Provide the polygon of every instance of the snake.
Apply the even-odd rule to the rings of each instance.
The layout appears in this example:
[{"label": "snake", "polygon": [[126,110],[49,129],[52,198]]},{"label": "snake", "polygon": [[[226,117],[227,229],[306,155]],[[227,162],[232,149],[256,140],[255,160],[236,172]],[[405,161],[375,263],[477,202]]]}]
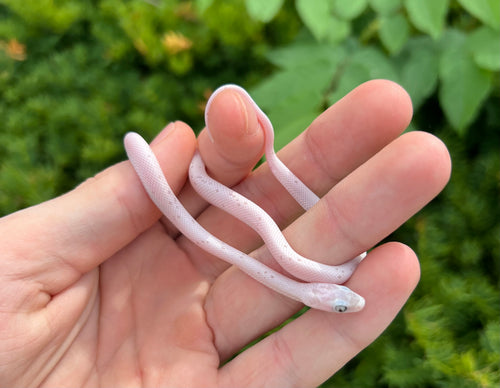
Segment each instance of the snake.
[{"label": "snake", "polygon": [[[199,150],[195,151],[189,167],[189,180],[194,189],[204,200],[237,218],[255,230],[262,239],[272,256],[290,277],[267,266],[251,256],[222,241],[209,232],[190,214],[177,197],[165,178],[161,166],[148,143],[137,132],[128,132],[123,139],[127,156],[149,197],[156,206],[185,237],[207,252],[237,267],[257,281],[274,291],[314,309],[340,313],[361,311],[365,304],[364,298],[347,287],[342,285],[350,278],[366,255],[366,251],[342,265],[326,265],[302,256],[292,248],[271,216],[254,202],[212,178],[208,174]],[[222,91],[230,89],[238,93],[250,102],[256,113],[257,119],[264,132],[264,153],[271,173],[299,204],[307,212],[321,199],[304,184],[278,157],[274,150],[274,131],[271,121],[250,96],[246,90],[239,86],[228,84],[220,87],[213,92],[206,105],[205,112],[206,128],[211,138],[207,117],[212,102]]]}]

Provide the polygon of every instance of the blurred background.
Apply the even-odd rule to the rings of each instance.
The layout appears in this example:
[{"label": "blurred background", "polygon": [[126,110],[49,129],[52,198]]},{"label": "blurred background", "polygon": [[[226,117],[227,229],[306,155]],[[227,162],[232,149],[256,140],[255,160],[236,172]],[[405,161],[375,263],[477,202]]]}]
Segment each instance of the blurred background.
[{"label": "blurred background", "polygon": [[415,113],[410,129],[428,131],[440,137],[449,147],[453,161],[453,175],[444,192],[388,239],[399,239],[412,247],[421,259],[422,279],[411,299],[386,332],[323,386],[328,387],[500,387],[500,369],[500,1],[493,0],[159,0],[0,0],[0,216],[59,195],[111,164],[124,159],[122,136],[132,129],[151,139],[169,121],[183,119],[197,131],[203,127],[203,110],[210,93],[223,83],[237,83],[248,89],[272,120],[277,132],[277,149],[293,139],[323,110],[359,84],[372,78],[387,78],[402,84],[412,97]]}]

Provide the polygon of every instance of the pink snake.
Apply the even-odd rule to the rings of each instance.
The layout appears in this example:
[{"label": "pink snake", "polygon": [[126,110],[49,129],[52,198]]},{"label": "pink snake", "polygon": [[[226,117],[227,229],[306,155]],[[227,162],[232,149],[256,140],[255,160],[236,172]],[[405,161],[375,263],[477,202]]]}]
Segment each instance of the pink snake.
[{"label": "pink snake", "polygon": [[[168,184],[157,159],[146,141],[139,134],[130,132],[126,135],[124,141],[126,152],[138,176],[151,199],[167,218],[191,241],[206,251],[236,266],[259,282],[277,292],[313,308],[331,312],[357,312],[364,308],[364,298],[341,284],[348,280],[366,254],[366,252],[341,265],[335,266],[322,264],[301,256],[293,250],[272,218],[260,207],[246,198],[209,177],[200,154],[196,150],[189,168],[189,178],[192,185],[201,197],[213,205],[220,208],[252,227],[262,238],[273,257],[285,271],[304,282],[294,280],[266,266],[257,260],[218,239],[207,231],[191,216],[178,199]],[[216,90],[209,99],[205,112],[205,118],[215,97],[223,90],[232,89],[251,102],[256,112],[258,120],[265,133],[265,153],[268,164],[273,174],[303,208],[308,211],[320,199],[296,177],[278,158],[273,149],[274,134],[271,122],[243,88],[235,85],[225,85]]]}]

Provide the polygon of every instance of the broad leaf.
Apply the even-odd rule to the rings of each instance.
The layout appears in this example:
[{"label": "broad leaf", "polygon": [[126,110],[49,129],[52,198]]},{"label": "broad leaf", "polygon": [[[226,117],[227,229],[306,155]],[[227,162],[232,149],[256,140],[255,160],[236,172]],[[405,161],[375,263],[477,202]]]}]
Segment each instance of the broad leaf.
[{"label": "broad leaf", "polygon": [[333,43],[338,43],[346,39],[350,35],[351,31],[351,23],[348,21],[340,19],[334,16],[331,16],[328,29],[326,36],[326,41]]},{"label": "broad leaf", "polygon": [[421,37],[410,40],[401,54],[402,59],[400,83],[410,95],[413,103],[414,110],[417,110],[424,100],[432,94],[435,90],[437,85],[439,69],[439,62],[435,43],[428,37]]},{"label": "broad leaf", "polygon": [[366,47],[356,51],[352,57],[352,61],[366,66],[369,71],[370,78],[373,79],[380,78],[392,80],[398,83],[398,76],[394,67],[387,57],[382,51],[374,47]]},{"label": "broad leaf", "polygon": [[500,30],[500,0],[458,0],[461,5],[468,11],[483,22],[496,30]]},{"label": "broad leaf", "polygon": [[410,30],[409,25],[405,17],[399,13],[395,15],[382,17],[380,20],[380,25],[379,36],[384,46],[392,54],[401,50],[408,39]]},{"label": "broad leaf", "polygon": [[324,91],[328,88],[335,73],[336,69],[318,61],[306,67],[298,67],[276,73],[252,90],[251,93],[255,100],[269,116],[275,128],[276,134],[276,148],[281,148],[306,128],[309,123],[320,113],[324,98]]},{"label": "broad leaf", "polygon": [[470,35],[468,45],[478,66],[485,69],[496,71],[500,70],[500,34],[494,30],[487,27],[481,27]]},{"label": "broad leaf", "polygon": [[343,71],[338,77],[338,83],[333,93],[328,97],[328,101],[331,105],[337,101],[350,91],[363,82],[373,79],[389,79],[398,82],[399,78],[395,69],[386,56],[378,49],[370,47],[358,48],[343,67]]},{"label": "broad leaf", "polygon": [[366,8],[368,4],[367,0],[333,0],[332,5],[332,9],[335,15],[342,19],[347,20],[351,20],[355,18],[361,14]]},{"label": "broad leaf", "polygon": [[402,4],[402,0],[369,0],[369,3],[372,9],[376,11],[378,14],[383,15],[387,15],[393,13],[398,10],[401,6]]},{"label": "broad leaf", "polygon": [[195,6],[200,14],[204,13],[212,4],[213,2],[213,0],[195,0]]},{"label": "broad leaf", "polygon": [[411,21],[415,27],[436,39],[440,37],[443,31],[449,0],[406,0],[405,5]]},{"label": "broad leaf", "polygon": [[348,93],[356,87],[365,82],[370,80],[370,75],[368,67],[362,64],[356,63],[349,63],[344,69],[339,78],[339,80],[333,93],[328,96],[328,103],[332,105],[342,98]]},{"label": "broad leaf", "polygon": [[283,4],[284,0],[247,0],[245,2],[248,13],[252,19],[266,23],[272,20],[281,8]]},{"label": "broad leaf", "polygon": [[312,33],[317,40],[323,40],[327,35],[331,18],[329,0],[296,0],[296,8],[300,17],[304,23]]},{"label": "broad leaf", "polygon": [[[292,140],[305,130],[321,112],[321,109],[316,106],[312,106],[305,109],[291,111],[288,109],[279,109],[269,112],[269,118],[273,124],[277,129],[276,131],[274,144],[277,151],[287,145]],[[304,98],[307,96],[304,93]]]},{"label": "broad leaf", "polygon": [[313,41],[295,44],[279,49],[273,50],[266,56],[271,62],[279,67],[289,69],[300,67],[309,66],[313,63],[322,62],[331,67],[336,66],[345,56],[345,50],[341,47],[335,46],[328,44],[318,44]]},{"label": "broad leaf", "polygon": [[460,33],[456,33],[447,40],[447,46],[441,58],[439,71],[441,82],[439,93],[439,97],[440,103],[448,119],[452,125],[459,133],[463,134],[468,126],[477,115],[479,109],[482,103],[489,93],[492,85],[491,73],[479,68],[474,61],[471,54],[467,50],[465,36]]}]

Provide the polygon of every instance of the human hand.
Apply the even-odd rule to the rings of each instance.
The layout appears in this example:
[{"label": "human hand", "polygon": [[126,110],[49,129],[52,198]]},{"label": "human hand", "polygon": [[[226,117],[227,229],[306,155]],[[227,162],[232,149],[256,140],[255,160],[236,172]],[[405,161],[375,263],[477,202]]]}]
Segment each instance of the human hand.
[{"label": "human hand", "polygon": [[[418,261],[411,249],[400,243],[386,243],[370,251],[346,285],[367,299],[362,312],[345,315],[311,310],[227,363],[218,367],[246,344],[290,317],[302,307],[298,303],[282,297],[215,257],[210,256],[179,234],[159,213],[143,189],[128,161],[111,167],[61,197],[0,219],[1,260],[0,357],[0,386],[126,386],[314,386],[321,383],[381,334],[403,305],[419,279]],[[285,164],[323,199],[305,214],[270,174],[265,165],[250,173],[261,154],[264,138],[251,106],[230,91],[217,96],[208,115],[214,144],[203,130],[198,139],[198,147],[212,176],[258,203],[278,222],[293,247],[303,255],[330,264],[338,264],[375,245],[439,193],[449,178],[451,161],[444,145],[430,134],[414,132],[398,137],[409,123],[412,105],[403,89],[385,80],[365,83],[320,116],[278,155]],[[218,209],[206,205],[185,182],[188,166],[197,142],[187,124],[173,123],[152,142],[168,181],[189,210],[203,226],[219,238],[276,268],[257,236],[249,228]]]}]

